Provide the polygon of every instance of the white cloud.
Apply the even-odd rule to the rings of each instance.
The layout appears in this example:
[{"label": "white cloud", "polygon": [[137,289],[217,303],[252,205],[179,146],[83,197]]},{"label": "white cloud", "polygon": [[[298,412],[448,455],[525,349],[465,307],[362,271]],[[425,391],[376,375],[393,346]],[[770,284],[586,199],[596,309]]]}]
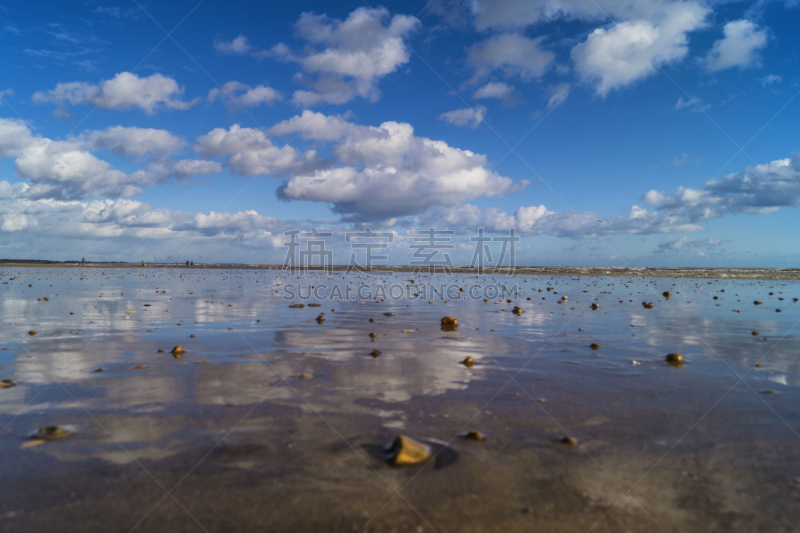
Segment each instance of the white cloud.
[{"label": "white cloud", "polygon": [[549,95],[548,108],[552,108],[557,106],[561,104],[566,99],[569,94],[572,85],[569,83],[562,83],[550,87],[548,91]]},{"label": "white cloud", "polygon": [[102,109],[125,110],[137,107],[149,114],[154,113],[161,106],[173,110],[187,110],[199,100],[181,101],[184,90],[175,80],[161,74],[156,74],[143,78],[128,72],[121,72],[111,79],[95,84],[80,82],[58,83],[55,89],[45,92],[35,92],[32,101],[39,103],[53,103],[61,105],[68,103],[74,105],[93,105]]},{"label": "white cloud", "polygon": [[[603,235],[620,234],[641,234],[697,231],[704,228],[687,223],[678,217],[646,210],[637,206],[632,206],[627,216],[601,218],[596,212],[556,212],[548,210],[544,205],[534,206],[522,206],[512,215],[493,208],[482,209],[470,204],[462,204],[444,213],[444,225],[451,229],[473,230],[481,226],[492,232],[506,232],[513,228],[519,233],[525,235],[540,235],[545,234],[571,238],[595,238]],[[422,221],[417,221],[422,225],[441,220],[442,214],[433,212]]]},{"label": "white cloud", "polygon": [[72,138],[63,142],[59,142],[33,134],[23,121],[11,119],[0,119],[0,159],[14,158],[17,173],[32,182],[32,186],[25,193],[35,197],[54,197],[77,198],[89,195],[129,196],[141,193],[141,188],[125,183],[127,176],[123,172],[112,169],[110,164],[92,155],[86,148],[86,142],[77,138]]},{"label": "white cloud", "polygon": [[[359,7],[343,21],[312,13],[303,13],[295,25],[296,33],[310,44],[304,53],[296,54],[284,43],[274,46],[269,54],[282,59],[299,63],[306,74],[297,73],[296,80],[309,88],[294,92],[292,100],[297,106],[308,107],[322,103],[342,104],[358,97],[374,102],[380,98],[377,82],[409,61],[410,51],[403,39],[422,24],[413,16],[395,15],[386,27],[382,21],[389,18],[389,11],[382,7],[374,9]],[[322,46],[321,51],[310,47]]]},{"label": "white cloud", "polygon": [[459,109],[443,113],[438,118],[444,121],[457,126],[464,126],[468,125],[473,128],[476,128],[483,120],[487,109],[483,106],[478,105],[474,107]]},{"label": "white cloud", "polygon": [[[13,158],[18,176],[31,182],[26,185],[24,196],[34,199],[75,200],[87,197],[127,197],[141,194],[144,188],[173,179],[180,180],[196,175],[217,171],[221,168],[212,167],[208,161],[171,163],[170,157],[186,148],[186,141],[164,130],[148,128],[114,126],[101,131],[90,131],[58,141],[33,134],[26,122],[12,119],[0,119],[0,159]],[[93,152],[105,150],[116,156],[130,158],[133,162],[144,163],[144,167],[129,174],[113,168],[110,163],[97,157]]]},{"label": "white cloud", "polygon": [[466,63],[475,70],[473,82],[488,75],[494,70],[498,70],[507,76],[518,76],[524,79],[539,78],[547,72],[555,58],[555,53],[548,51],[542,50],[541,46],[544,36],[531,39],[516,33],[505,33],[491,37],[468,48]]},{"label": "white cloud", "polygon": [[702,99],[695,97],[684,99],[683,97],[679,97],[679,98],[675,105],[674,109],[677,111],[687,108],[694,112],[699,112],[706,111],[711,108],[711,105],[703,103]]},{"label": "white cloud", "polygon": [[683,59],[688,52],[688,33],[703,27],[709,10],[696,2],[676,2],[659,7],[650,15],[650,19],[632,20],[615,23],[609,29],[599,28],[593,31],[584,42],[574,47],[571,52],[578,74],[595,81],[597,94],[604,96],[610,91],[630,84],[649,76],[664,65]]},{"label": "white cloud", "polygon": [[212,102],[218,99],[222,99],[227,100],[229,108],[233,110],[243,107],[254,107],[264,104],[270,104],[276,101],[281,101],[283,97],[280,92],[268,86],[260,85],[254,87],[235,81],[229,81],[221,88],[212,89],[208,94],[207,99]]},{"label": "white cloud", "polygon": [[175,175],[183,179],[191,177],[219,172],[223,170],[223,165],[215,161],[199,160],[182,160],[175,163],[172,168]]},{"label": "white cloud", "polygon": [[221,53],[225,54],[240,55],[244,55],[253,50],[253,47],[248,42],[245,36],[240,35],[230,42],[215,40],[213,44],[216,50]]},{"label": "white cloud", "polygon": [[236,124],[227,129],[217,128],[198,138],[194,148],[205,160],[214,157],[226,157],[225,167],[241,175],[247,176],[258,175],[281,175],[296,164],[299,154],[295,149],[287,145],[282,148],[275,145],[261,129],[243,128]]},{"label": "white cloud", "polygon": [[470,5],[475,27],[480,31],[488,29],[521,29],[534,24],[560,19],[590,21],[612,18],[617,19],[641,18],[662,3],[658,0],[638,0],[634,2],[627,0],[471,0]]},{"label": "white cloud", "polygon": [[14,94],[14,91],[10,88],[5,90],[0,91],[0,105],[2,105],[5,97],[10,96]]},{"label": "white cloud", "polygon": [[149,259],[155,255],[161,260],[192,242],[193,246],[183,253],[209,255],[223,249],[221,256],[230,257],[232,252],[240,254],[245,249],[251,249],[260,257],[282,243],[282,231],[298,226],[296,222],[284,221],[249,210],[232,213],[209,213],[177,211],[168,209],[152,209],[146,204],[128,199],[81,201],[30,198],[28,184],[12,184],[0,180],[0,233],[3,237],[0,246],[6,255],[13,249],[27,257],[62,255],[68,257],[93,254],[105,258],[116,257],[127,260]]},{"label": "white cloud", "polygon": [[[320,120],[316,128],[306,127],[304,135],[313,139],[314,132],[319,132],[318,141],[338,140],[329,150],[332,158],[331,165],[309,172],[293,175],[279,191],[279,196],[285,199],[313,201],[333,204],[332,209],[347,221],[383,220],[422,213],[431,208],[455,205],[462,201],[487,196],[495,196],[516,190],[513,181],[490,170],[486,156],[452,147],[444,142],[415,136],[412,126],[406,123],[386,122],[377,127],[361,126],[344,121],[338,117],[329,122]],[[302,119],[277,125],[284,134],[300,131],[315,115],[309,114]],[[522,182],[517,188],[524,188],[528,182]]]},{"label": "white cloud", "polygon": [[706,59],[708,69],[713,72],[733,67],[746,68],[758,63],[757,51],[767,46],[768,34],[766,29],[759,29],[755,23],[747,20],[739,20],[727,23],[723,30],[724,38],[715,42]]},{"label": "white cloud", "polygon": [[[716,239],[691,239],[686,236],[679,239],[665,242],[658,245],[654,253],[665,253],[689,250],[708,250],[717,247],[721,244],[721,241]],[[700,251],[699,254],[704,256],[704,252]]]},{"label": "white cloud", "polygon": [[733,213],[769,214],[782,207],[795,206],[800,202],[800,154],[795,154],[791,157],[748,168],[742,172],[731,174],[719,180],[710,180],[700,189],[681,187],[667,193],[654,190],[647,192],[644,197],[646,202],[662,211],[682,217],[691,222],[696,222],[718,218]]},{"label": "white cloud", "polygon": [[295,133],[302,138],[323,141],[338,141],[348,135],[356,135],[360,130],[360,126],[347,121],[349,115],[325,115],[321,113],[305,110],[301,114],[274,125],[269,131],[271,135],[280,136]]},{"label": "white cloud", "polygon": [[507,103],[513,103],[514,97],[514,88],[503,82],[490,82],[476,90],[473,97],[477,99],[499,99]]},{"label": "white cloud", "polygon": [[773,84],[778,84],[782,82],[783,78],[779,75],[770,74],[761,79],[762,87],[766,87]]},{"label": "white cloud", "polygon": [[140,156],[151,155],[157,158],[162,158],[183,149],[186,145],[185,141],[165,130],[148,128],[114,126],[102,131],[96,131],[82,137],[87,140],[87,145],[94,149],[107,149],[113,154],[123,156]]}]

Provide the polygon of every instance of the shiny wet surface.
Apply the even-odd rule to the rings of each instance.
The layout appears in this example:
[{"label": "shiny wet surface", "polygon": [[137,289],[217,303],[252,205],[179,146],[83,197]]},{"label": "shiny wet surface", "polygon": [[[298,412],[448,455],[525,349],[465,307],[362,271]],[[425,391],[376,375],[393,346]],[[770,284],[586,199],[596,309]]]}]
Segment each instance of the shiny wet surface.
[{"label": "shiny wet surface", "polygon": [[[409,284],[410,275],[307,275],[301,280],[278,272],[15,267],[3,269],[0,377],[16,384],[0,390],[0,530],[7,531],[543,531],[796,531],[800,515],[800,341],[798,333],[800,282],[544,276],[432,278],[461,285],[495,281],[520,288],[515,301],[426,299],[330,301],[303,300],[304,308],[290,308],[282,290],[289,283]],[[427,442],[442,453],[425,466],[397,468],[386,463],[382,447],[400,434]],[[70,437],[30,445],[32,435],[47,425],[70,430]],[[443,332],[439,322],[444,315],[458,318],[458,330]],[[665,354],[678,352],[685,361],[680,368],[664,363]],[[472,429],[488,437],[479,442],[460,437]],[[566,434],[578,439],[578,447],[558,442]],[[185,349],[178,359],[169,352],[178,344]],[[472,356],[472,369],[460,363]]]}]

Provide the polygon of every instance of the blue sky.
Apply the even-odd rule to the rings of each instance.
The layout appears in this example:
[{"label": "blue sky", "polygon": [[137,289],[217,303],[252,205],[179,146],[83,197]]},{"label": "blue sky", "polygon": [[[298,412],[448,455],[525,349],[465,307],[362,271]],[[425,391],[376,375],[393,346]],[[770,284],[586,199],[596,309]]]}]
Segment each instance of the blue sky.
[{"label": "blue sky", "polygon": [[739,2],[580,0],[519,1],[445,0],[393,3],[230,3],[206,2],[38,3],[7,1],[0,9],[3,67],[0,77],[0,256],[14,258],[152,260],[156,258],[257,262],[283,261],[283,231],[313,227],[329,229],[337,263],[351,254],[343,234],[364,227],[396,232],[389,254],[394,262],[407,262],[410,228],[455,229],[454,263],[468,263],[473,253],[469,237],[481,227],[496,235],[514,228],[519,236],[517,263],[542,265],[797,266],[800,250],[796,234],[800,196],[798,37],[800,10],[796,2]]}]

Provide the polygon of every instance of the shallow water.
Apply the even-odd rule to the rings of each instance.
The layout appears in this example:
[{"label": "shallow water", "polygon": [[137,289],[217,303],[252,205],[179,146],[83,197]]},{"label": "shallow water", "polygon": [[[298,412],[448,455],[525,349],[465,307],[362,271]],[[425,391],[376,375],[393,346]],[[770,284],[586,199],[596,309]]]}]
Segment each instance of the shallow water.
[{"label": "shallow water", "polygon": [[[16,386],[0,390],[0,530],[5,531],[521,531],[796,531],[800,516],[800,338],[798,332],[800,281],[779,281],[547,276],[444,276],[312,274],[300,279],[275,271],[10,267],[1,269],[0,379],[12,379]],[[499,283],[519,288],[514,301],[424,299],[329,301],[303,300],[321,307],[290,308],[283,292],[287,284],[410,285],[424,283]],[[385,463],[382,447],[401,433],[425,442],[441,453],[425,466],[397,468]],[[74,432],[70,437],[30,446],[32,433],[53,424]],[[679,369],[664,362],[665,354],[679,352],[686,361]],[[441,331],[440,318],[458,317],[457,331]],[[460,436],[475,429],[488,437],[479,443]],[[577,438],[578,447],[558,442],[565,434]],[[178,344],[185,349],[180,359],[169,353]],[[460,364],[468,356],[476,361],[472,369]]]}]

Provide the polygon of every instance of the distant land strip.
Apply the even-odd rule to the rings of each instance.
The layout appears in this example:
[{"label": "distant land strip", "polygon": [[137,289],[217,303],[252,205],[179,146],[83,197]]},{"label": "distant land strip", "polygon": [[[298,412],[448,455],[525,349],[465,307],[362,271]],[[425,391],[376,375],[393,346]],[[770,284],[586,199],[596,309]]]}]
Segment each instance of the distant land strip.
[{"label": "distant land strip", "polygon": [[[496,268],[485,268],[482,273],[486,275],[524,275],[641,277],[733,279],[800,280],[800,268],[699,268],[677,267],[588,267],[566,266],[520,266],[513,269],[504,267]],[[24,259],[0,259],[0,267],[62,267],[152,269],[175,268],[179,269],[266,270],[290,270],[279,264],[237,263],[196,263],[191,267],[187,267],[186,263],[160,263],[102,262],[59,261]],[[380,265],[362,270],[376,274],[405,273],[429,274],[427,267],[423,268],[405,265],[394,266]],[[449,273],[456,275],[481,275],[479,268],[460,266],[449,267]],[[331,265],[329,269],[335,272],[345,272],[349,265]],[[312,272],[324,271],[325,267],[317,265],[309,265],[303,269]],[[446,273],[444,268],[436,266],[435,273],[440,274]]]}]

